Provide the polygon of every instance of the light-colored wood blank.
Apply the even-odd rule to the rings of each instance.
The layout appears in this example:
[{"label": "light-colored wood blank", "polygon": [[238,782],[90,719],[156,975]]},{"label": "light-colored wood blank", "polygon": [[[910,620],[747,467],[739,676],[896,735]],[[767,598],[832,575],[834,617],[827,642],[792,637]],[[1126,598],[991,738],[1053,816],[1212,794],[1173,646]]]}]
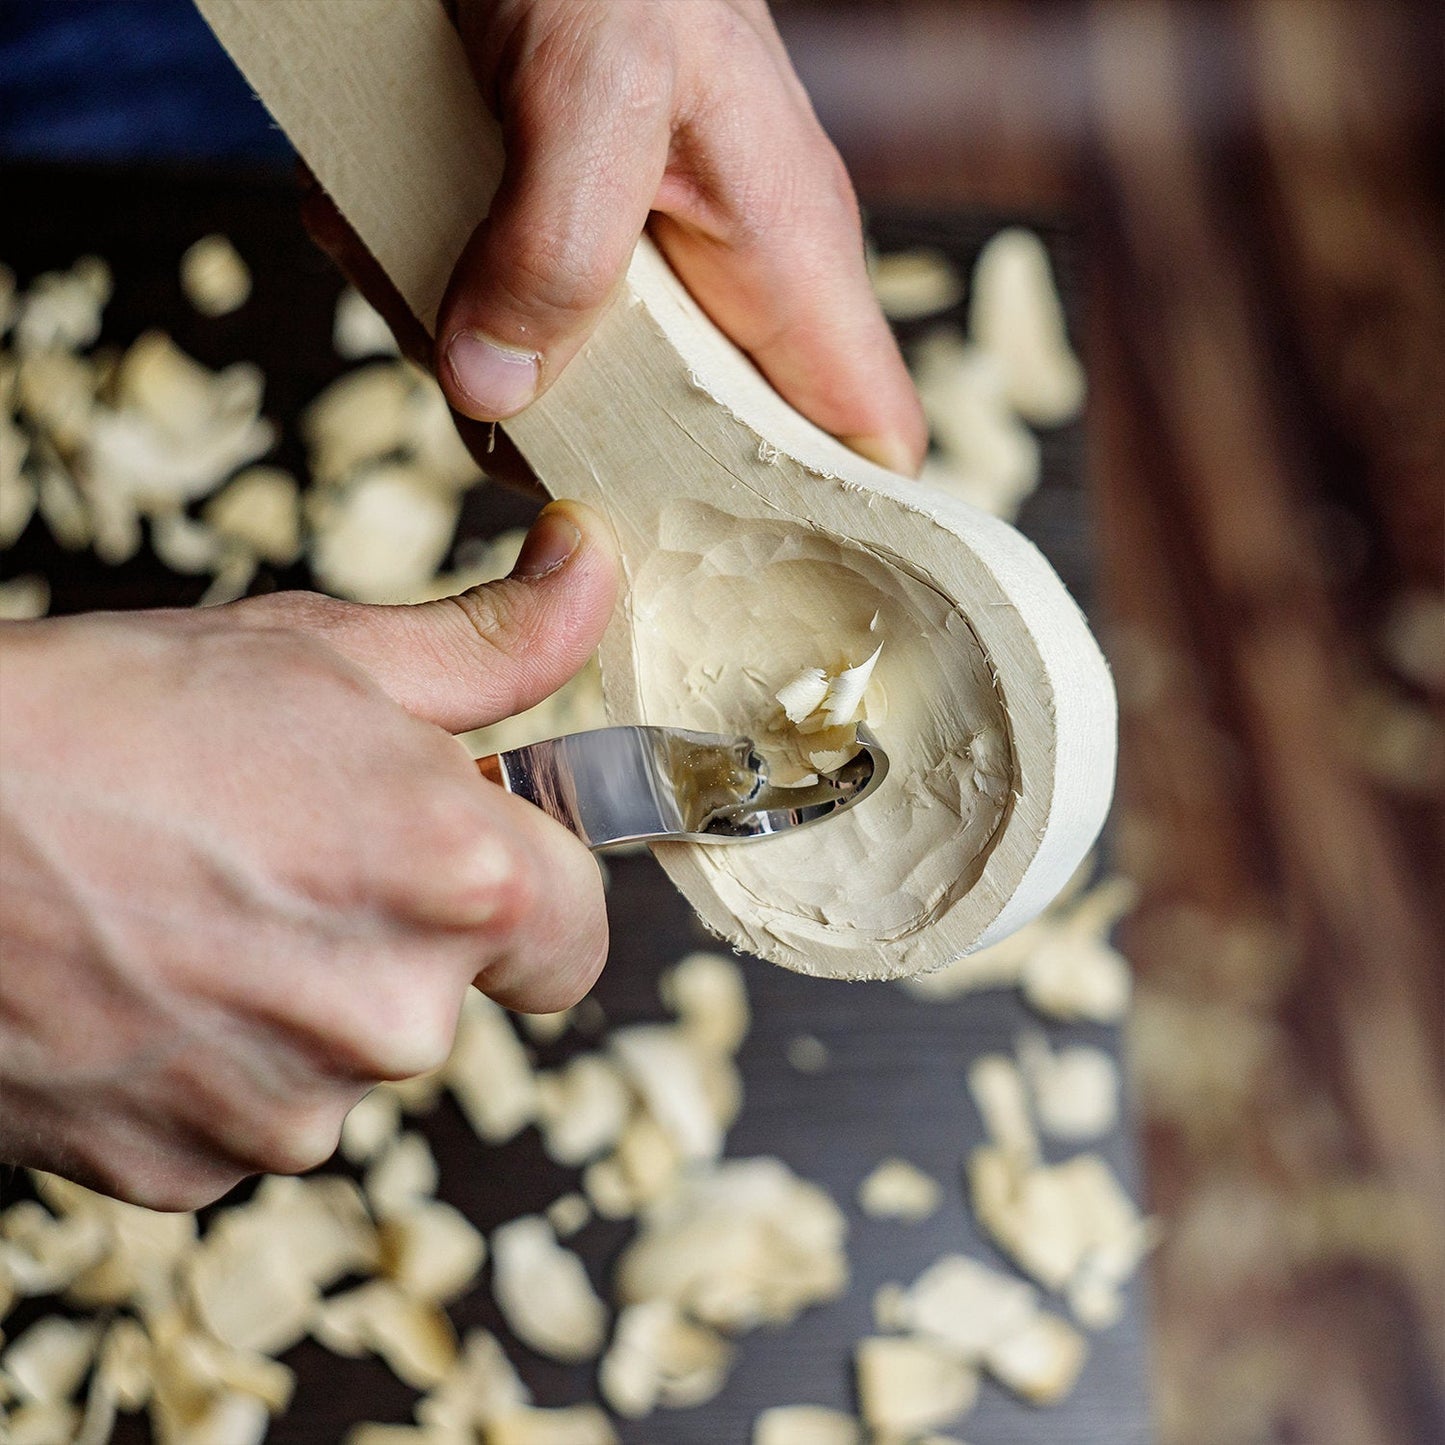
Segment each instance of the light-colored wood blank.
[{"label": "light-colored wood blank", "polygon": [[[624,557],[624,597],[601,650],[607,703],[612,719],[752,732],[798,667],[860,657],[874,613],[883,647],[867,711],[893,763],[884,788],[857,811],[794,836],[734,847],[661,846],[656,855],[709,927],[743,947],[800,972],[861,978],[895,977],[935,967],[1015,929],[1049,902],[1097,836],[1113,787],[1115,713],[1109,674],[1078,610],[1036,549],[1006,524],[862,460],[792,411],[704,316],[648,241],[639,243],[624,290],[579,359],[507,430],[547,488],[601,509],[616,528]],[[453,264],[495,190],[502,158],[496,124],[481,106],[457,38],[436,0],[197,0],[200,8],[318,178],[429,330]]]}]

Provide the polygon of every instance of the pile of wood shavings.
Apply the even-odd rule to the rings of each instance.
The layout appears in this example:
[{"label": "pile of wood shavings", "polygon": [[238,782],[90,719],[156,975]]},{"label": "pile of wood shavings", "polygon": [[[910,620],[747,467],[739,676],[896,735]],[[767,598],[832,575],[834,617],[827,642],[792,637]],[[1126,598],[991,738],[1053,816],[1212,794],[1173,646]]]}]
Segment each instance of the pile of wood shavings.
[{"label": "pile of wood shavings", "polygon": [[[478,1285],[484,1267],[509,1331],[531,1351],[561,1361],[596,1361],[600,1398],[625,1419],[704,1402],[720,1391],[746,1331],[784,1323],[846,1289],[845,1218],[833,1199],[774,1159],[724,1159],[725,1133],[743,1103],[734,1056],[748,1028],[747,992],[733,960],[705,952],[682,959],[661,984],[673,1021],[598,1032],[595,1007],[519,1020],[471,993],[450,1061],[433,1076],[376,1089],[348,1117],[340,1154],[359,1174],[264,1180],[247,1203],[216,1211],[203,1233],[194,1216],[155,1216],[48,1177],[0,1218],[0,1320],[22,1300],[54,1296],[72,1313],[38,1318],[0,1354],[0,1404],[11,1441],[105,1441],[118,1413],[145,1410],[162,1442],[258,1442],[292,1395],[292,1371],[274,1357],[308,1336],[342,1355],[374,1355],[419,1393],[413,1425],[357,1425],[349,1445],[583,1445],[617,1438],[596,1404],[538,1410],[496,1336],[476,1329],[459,1340],[445,1307]],[[480,477],[455,436],[435,384],[401,360],[376,314],[352,291],[337,306],[335,346],[358,365],[318,397],[303,419],[312,490],[263,460],[275,434],[261,415],[262,378],[245,365],[211,373],[153,332],[120,356],[96,347],[110,273],[91,257],[20,292],[1,270],[0,541],[13,541],[36,513],[62,544],[122,562],[143,540],[175,571],[211,575],[205,603],[244,594],[260,565],[286,566],[303,555],[323,587],[365,601],[423,601],[506,573],[522,534],[452,549],[462,493]],[[861,1419],[814,1405],[780,1406],[758,1417],[753,1445],[948,1445],[935,1431],[969,1409],[984,1373],[1035,1404],[1062,1400],[1085,1362],[1085,1328],[1105,1328],[1120,1312],[1120,1289],[1153,1237],[1102,1160],[1091,1154],[1045,1165],[1035,1131],[1077,1145],[1108,1132],[1118,1116],[1118,1069],[1096,1048],[1058,1049],[1036,1030],[1018,1039],[1017,1057],[977,1060],[969,1083],[991,1139],[967,1161],[971,1202],[979,1222],[1029,1281],[947,1254],[912,1284],[879,1291],[875,1335],[859,1343],[855,1363]],[[1015,938],[907,987],[921,1000],[1010,985],[1048,1018],[1117,1022],[1129,1004],[1128,968],[1105,940],[1130,891],[1111,884],[1067,899]],[[424,1133],[407,1125],[446,1091],[485,1145],[537,1128],[549,1157],[578,1176],[544,1211],[502,1224],[488,1238],[435,1194],[439,1174]],[[1008,264],[981,265],[973,281],[972,348],[1023,317],[1026,340],[988,364],[988,386],[1038,425],[1062,419],[1070,405],[1068,353],[1048,278],[1014,239]],[[850,732],[874,657],[799,679],[779,693],[780,712],[802,740],[798,771],[825,765],[817,720],[847,691]],[[470,739],[479,752],[601,723],[596,666],[539,708]],[[863,1211],[907,1226],[936,1210],[943,1186],[903,1159],[881,1161],[859,1190]],[[185,263],[187,292],[207,315],[244,303],[250,279],[230,244],[214,237]],[[594,1215],[637,1223],[604,1299],[566,1242]],[[914,317],[959,300],[958,279],[935,257],[895,281]],[[535,1070],[527,1047],[588,1026],[595,1045],[554,1070]],[[0,616],[42,616],[48,595],[43,578],[21,578],[0,588]],[[1007,513],[1019,489],[992,478],[969,499]],[[960,371],[940,347],[944,397],[978,360],[971,351]],[[826,1067],[825,1045],[810,1038],[806,1066]],[[948,427],[934,420],[935,442],[949,458]]]}]

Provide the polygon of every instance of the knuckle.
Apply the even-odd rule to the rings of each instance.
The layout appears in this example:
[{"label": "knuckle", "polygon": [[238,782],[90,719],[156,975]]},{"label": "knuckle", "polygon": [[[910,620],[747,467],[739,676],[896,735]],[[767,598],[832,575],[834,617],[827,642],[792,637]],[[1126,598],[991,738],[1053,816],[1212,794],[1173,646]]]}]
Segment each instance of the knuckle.
[{"label": "knuckle", "polygon": [[452,1045],[460,1001],[450,983],[429,980],[413,972],[393,988],[370,988],[368,1013],[339,1028],[329,1047],[331,1072],[349,1078],[373,1082],[400,1080],[431,1072],[446,1061]]},{"label": "knuckle", "polygon": [[519,306],[563,315],[586,314],[600,310],[609,300],[620,278],[620,272],[606,253],[599,238],[597,218],[555,221],[547,231],[532,234],[526,247],[513,254],[514,274],[506,286]]},{"label": "knuckle", "polygon": [[479,643],[485,652],[515,659],[524,658],[534,645],[540,631],[542,601],[533,593],[517,587],[502,588],[498,583],[469,591],[448,599],[459,611],[466,625],[464,638],[469,651],[472,640]]},{"label": "knuckle", "polygon": [[335,1151],[344,1114],[337,1105],[305,1107],[293,1106],[255,1126],[253,1137],[246,1151],[246,1162],[268,1173],[300,1174],[325,1163]]}]

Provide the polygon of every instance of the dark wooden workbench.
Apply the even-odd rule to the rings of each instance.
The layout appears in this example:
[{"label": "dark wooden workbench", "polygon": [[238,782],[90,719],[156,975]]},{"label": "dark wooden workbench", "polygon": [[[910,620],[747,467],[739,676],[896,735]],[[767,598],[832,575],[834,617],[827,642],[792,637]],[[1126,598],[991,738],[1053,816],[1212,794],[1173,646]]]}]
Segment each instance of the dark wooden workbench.
[{"label": "dark wooden workbench", "polygon": [[[1008,1048],[1029,1017],[1014,995],[995,993],[944,1004],[923,1004],[894,987],[815,982],[750,959],[745,962],[755,1024],[741,1056],[746,1103],[729,1139],[729,1155],[775,1153],[826,1187],[848,1211],[853,1285],[844,1299],[805,1314],[788,1329],[748,1334],[725,1391],[696,1411],[664,1412],[622,1430],[627,1441],[685,1445],[745,1445],[755,1413],[770,1405],[809,1402],[851,1407],[851,1345],[870,1330],[871,1292],[884,1280],[910,1280],[941,1253],[960,1249],[996,1261],[963,1207],[959,1167],[981,1131],[963,1086],[967,1061],[982,1051]],[[11,169],[1,174],[0,257],[25,277],[92,251],[110,260],[118,281],[104,340],[124,345],[146,327],[160,326],[207,365],[253,360],[267,373],[267,414],[287,429],[275,460],[300,472],[304,466],[291,424],[301,406],[344,367],[330,349],[330,326],[339,282],[300,234],[291,184],[271,173]],[[1059,1409],[1037,1412],[986,1384],[978,1409],[956,1430],[975,1445],[1133,1445],[1148,1439],[1142,1314],[1135,1289],[1126,1320],[1098,1337],[1076,1394]],[[611,862],[612,957],[595,994],[612,1022],[661,1015],[654,983],[659,969],[706,940],[687,908],[649,858]],[[485,1229],[517,1213],[541,1208],[576,1181],[544,1158],[534,1130],[503,1149],[483,1151],[449,1101],[424,1123],[441,1165],[441,1193]],[[338,1439],[352,1420],[406,1420],[413,1395],[376,1362],[339,1359],[308,1342],[285,1356],[301,1376],[295,1400],[268,1438],[303,1445]],[[36,522],[0,566],[3,577],[38,570],[51,578],[56,611],[194,602],[204,583],[174,577],[145,556],[114,570],[56,548]],[[1084,528],[1080,431],[1071,428],[1045,440],[1047,484],[1028,504],[1022,521],[1077,592],[1087,595],[1091,570]],[[229,233],[255,272],[254,298],[233,317],[205,321],[183,304],[175,265],[186,244],[212,229]],[[901,1153],[946,1183],[946,1205],[932,1220],[912,1226],[864,1219],[852,1201],[858,1182],[880,1157]],[[551,1366],[510,1341],[491,1302],[486,1273],[451,1312],[459,1326],[482,1324],[499,1332],[541,1403],[570,1403],[591,1395],[591,1369]],[[919,243],[941,245],[964,264],[1001,218],[887,211],[874,216],[873,233],[884,249]],[[533,504],[494,488],[480,488],[468,504],[463,531],[475,535],[524,521]],[[597,1222],[576,1240],[600,1286],[628,1228]],[[784,1059],[788,1041],[805,1032],[826,1042],[833,1062],[821,1075],[801,1076]],[[1103,1150],[1127,1180],[1135,1177],[1134,1149],[1122,1131]],[[1053,1039],[1118,1044],[1112,1030],[1049,1027]],[[1068,235],[1044,226],[1070,290],[1075,282]],[[304,567],[259,579],[262,586],[305,585]],[[545,1064],[584,1044],[570,1036],[537,1052]],[[131,1422],[123,1438],[141,1439],[141,1427]]]}]

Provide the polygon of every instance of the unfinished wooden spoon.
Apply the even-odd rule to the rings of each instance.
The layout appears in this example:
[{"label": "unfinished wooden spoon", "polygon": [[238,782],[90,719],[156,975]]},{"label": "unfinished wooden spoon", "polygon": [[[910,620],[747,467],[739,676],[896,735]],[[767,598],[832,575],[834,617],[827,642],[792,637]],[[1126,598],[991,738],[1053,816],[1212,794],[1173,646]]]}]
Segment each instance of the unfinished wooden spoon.
[{"label": "unfinished wooden spoon", "polygon": [[[739,946],[803,973],[888,979],[933,968],[1006,934],[1038,912],[1070,877],[1098,832],[1112,792],[1116,710],[1107,669],[1079,611],[1038,551],[1005,523],[862,460],[794,412],[705,317],[647,240],[635,252],[624,290],[586,348],[546,394],[506,427],[547,489],[599,508],[617,529],[625,575],[621,604],[600,653],[611,720],[755,735],[778,710],[773,694],[802,669],[883,650],[866,697],[866,718],[891,758],[889,778],[866,804],[817,828],[748,848],[657,847],[659,860],[710,928]],[[302,0],[197,0],[200,8],[308,164],[430,332],[452,265],[489,203],[502,169],[499,131],[478,97],[459,42],[437,0],[349,0],[344,8]]]}]

